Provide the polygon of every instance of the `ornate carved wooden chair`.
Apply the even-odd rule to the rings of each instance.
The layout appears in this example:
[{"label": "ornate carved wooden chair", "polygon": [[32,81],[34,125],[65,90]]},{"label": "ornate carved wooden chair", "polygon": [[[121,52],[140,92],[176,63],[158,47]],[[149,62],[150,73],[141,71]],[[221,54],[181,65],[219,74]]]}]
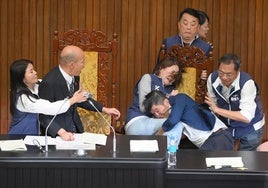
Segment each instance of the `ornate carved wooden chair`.
[{"label": "ornate carved wooden chair", "polygon": [[160,53],[160,59],[164,58],[166,56],[170,56],[177,57],[179,61],[180,65],[180,68],[184,69],[183,70],[182,79],[181,83],[178,87],[179,92],[188,94],[192,98],[199,103],[203,103],[204,102],[204,98],[206,94],[207,89],[206,84],[206,80],[199,79],[203,70],[207,70],[207,74],[209,75],[211,73],[213,64],[212,53],[209,58],[204,54],[202,50],[196,47],[192,46],[173,46],[167,51],[165,51],[165,47],[166,46],[162,45]]},{"label": "ornate carved wooden chair", "polygon": [[[61,34],[56,31],[54,32],[53,45],[53,62],[54,66],[58,66],[58,57],[61,51],[65,46],[70,45],[74,45],[80,47],[85,53],[86,60],[85,67],[82,71],[80,77],[80,81],[83,88],[93,94],[93,98],[100,102],[105,106],[110,107],[117,107],[116,98],[117,76],[116,72],[117,68],[117,53],[118,43],[116,34],[113,35],[112,40],[109,40],[107,36],[103,32],[99,31],[77,30],[70,30],[66,32]],[[85,132],[90,132],[108,134],[110,133],[110,128],[107,124],[99,114],[95,112],[90,112],[82,109],[78,109],[79,114],[81,118],[84,128]],[[103,114],[105,117],[111,121],[111,125],[116,129],[116,122],[113,118],[111,119]]]}]

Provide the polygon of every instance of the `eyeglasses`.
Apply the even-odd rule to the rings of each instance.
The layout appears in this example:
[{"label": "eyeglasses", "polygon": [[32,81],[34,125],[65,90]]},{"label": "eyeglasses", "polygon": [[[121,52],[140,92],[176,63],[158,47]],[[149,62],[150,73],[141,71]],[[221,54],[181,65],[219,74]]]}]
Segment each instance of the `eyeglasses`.
[{"label": "eyeglasses", "polygon": [[225,73],[219,70],[218,69],[218,73],[219,77],[223,77],[226,76],[228,78],[232,78],[234,75],[234,73]]}]

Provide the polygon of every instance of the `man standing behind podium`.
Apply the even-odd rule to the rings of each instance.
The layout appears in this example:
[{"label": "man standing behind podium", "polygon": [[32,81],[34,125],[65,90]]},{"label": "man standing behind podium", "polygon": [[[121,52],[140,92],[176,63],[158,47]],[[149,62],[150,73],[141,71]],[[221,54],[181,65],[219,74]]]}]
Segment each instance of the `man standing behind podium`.
[{"label": "man standing behind podium", "polygon": [[[85,62],[85,56],[83,50],[76,46],[66,46],[62,51],[60,55],[60,61],[59,66],[51,70],[43,79],[39,87],[39,96],[52,102],[57,100],[61,100],[72,95],[72,93],[78,90],[80,85],[79,83],[81,70],[84,68]],[[53,121],[48,129],[49,135],[54,136],[58,135],[64,140],[73,140],[74,138],[73,133],[82,133],[84,130],[79,115],[77,111],[77,107],[92,111],[96,111],[92,105],[91,107],[90,102],[87,101],[71,106],[66,113],[61,114],[57,115]],[[112,115],[117,119],[120,117],[120,112],[115,108],[111,108],[103,107],[103,105],[96,101],[92,99],[90,99],[98,110],[107,114]],[[44,115],[40,115],[40,123],[43,128],[46,128],[52,120],[53,116]]]}]

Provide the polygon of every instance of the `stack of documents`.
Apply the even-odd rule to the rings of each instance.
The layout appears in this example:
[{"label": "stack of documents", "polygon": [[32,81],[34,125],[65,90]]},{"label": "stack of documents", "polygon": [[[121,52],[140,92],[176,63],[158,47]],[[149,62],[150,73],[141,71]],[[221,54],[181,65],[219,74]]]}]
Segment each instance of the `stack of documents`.
[{"label": "stack of documents", "polygon": [[158,143],[157,140],[130,140],[130,151],[133,152],[154,152],[159,151]]},{"label": "stack of documents", "polygon": [[242,157],[214,157],[210,158],[206,158],[206,163],[207,167],[213,167],[218,168],[227,167],[225,166],[236,168],[240,168],[244,167],[244,164],[242,160]]},{"label": "stack of documents", "polygon": [[[96,144],[102,145],[106,145],[107,136],[103,134],[87,133],[83,133],[81,134],[74,134],[74,140],[72,141],[65,141],[60,138],[60,137],[53,138],[49,136],[47,137],[48,141],[48,145],[55,145],[57,150],[76,150],[80,149],[89,150],[95,150],[96,148]],[[24,140],[24,143],[28,145],[35,145],[36,141],[38,141],[41,146],[45,146],[45,136],[26,136]]]},{"label": "stack of documents", "polygon": [[2,151],[25,151],[27,150],[26,146],[23,141],[24,140],[21,139],[17,140],[4,140],[0,141],[0,147]]}]

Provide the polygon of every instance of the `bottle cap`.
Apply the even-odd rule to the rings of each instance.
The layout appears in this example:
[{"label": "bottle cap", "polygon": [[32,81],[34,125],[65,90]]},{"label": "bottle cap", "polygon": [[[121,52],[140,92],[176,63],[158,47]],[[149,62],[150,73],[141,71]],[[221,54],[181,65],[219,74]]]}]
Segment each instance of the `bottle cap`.
[{"label": "bottle cap", "polygon": [[175,145],[170,145],[168,150],[170,151],[168,152],[176,152],[177,149]]}]

